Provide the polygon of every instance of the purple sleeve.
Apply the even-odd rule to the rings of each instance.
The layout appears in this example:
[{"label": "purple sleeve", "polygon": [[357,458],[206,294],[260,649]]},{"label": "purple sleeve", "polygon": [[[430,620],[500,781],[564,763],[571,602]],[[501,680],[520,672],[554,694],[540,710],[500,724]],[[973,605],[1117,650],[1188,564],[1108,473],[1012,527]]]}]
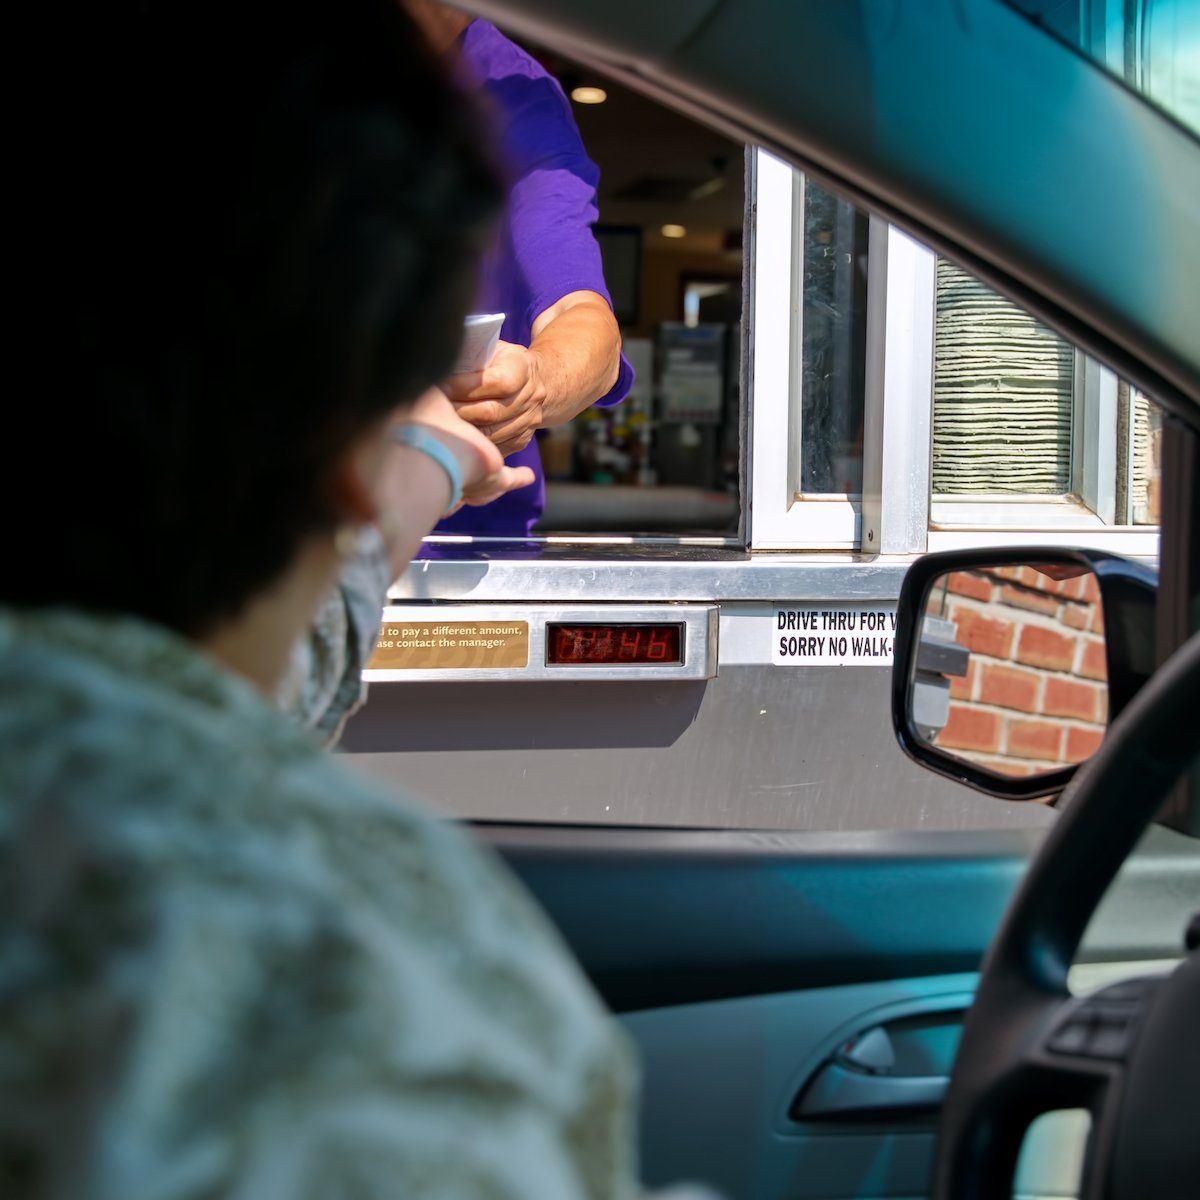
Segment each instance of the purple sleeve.
[{"label": "purple sleeve", "polygon": [[507,158],[513,170],[508,199],[508,222],[516,264],[529,298],[525,319],[530,326],[539,314],[571,291],[592,290],[607,298],[598,245],[591,229],[598,217],[596,191],[600,172],[587,156],[566,101],[556,84],[547,76],[542,78],[510,77],[493,83],[505,120],[504,139]]},{"label": "purple sleeve", "polygon": [[[514,175],[509,188],[507,221],[513,256],[527,302],[523,325],[528,329],[540,314],[566,295],[576,291],[593,291],[612,304],[604,279],[599,247],[592,230],[598,216],[596,192],[600,172],[587,156],[564,95],[551,77],[510,76],[491,82],[489,89],[504,118],[504,150]],[[628,394],[633,381],[633,370],[622,355],[617,384],[596,403],[605,406],[616,404]]]},{"label": "purple sleeve", "polygon": [[603,396],[594,402],[594,407],[610,407],[619,403],[627,397],[632,388],[635,378],[635,371],[623,354],[620,357],[618,376],[612,388]]}]

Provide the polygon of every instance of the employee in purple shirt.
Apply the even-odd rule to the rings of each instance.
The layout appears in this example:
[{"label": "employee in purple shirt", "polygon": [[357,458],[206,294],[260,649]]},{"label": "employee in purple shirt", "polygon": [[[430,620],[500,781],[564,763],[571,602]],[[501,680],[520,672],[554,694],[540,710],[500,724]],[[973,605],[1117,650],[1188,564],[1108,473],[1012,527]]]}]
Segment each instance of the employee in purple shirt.
[{"label": "employee in purple shirt", "polygon": [[443,386],[462,417],[484,431],[505,456],[508,466],[530,466],[535,477],[532,485],[511,491],[487,506],[464,509],[439,523],[434,532],[526,536],[544,509],[545,485],[535,434],[538,429],[565,424],[590,405],[614,405],[626,397],[633,383],[633,370],[620,352],[620,335],[603,277],[599,249],[591,228],[597,218],[596,193],[599,171],[588,158],[562,88],[539,64],[491,25],[429,0],[404,0],[436,51],[454,56],[454,69],[467,87],[478,90],[495,125],[499,161],[509,177],[508,206],[494,249],[485,262],[475,311],[506,313],[498,351],[485,371],[451,378]]}]

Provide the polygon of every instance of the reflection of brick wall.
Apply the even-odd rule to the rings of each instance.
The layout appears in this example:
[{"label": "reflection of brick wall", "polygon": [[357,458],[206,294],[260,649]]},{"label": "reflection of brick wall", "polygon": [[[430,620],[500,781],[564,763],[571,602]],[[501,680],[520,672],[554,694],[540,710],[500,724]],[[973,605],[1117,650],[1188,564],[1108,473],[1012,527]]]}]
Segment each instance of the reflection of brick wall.
[{"label": "reflection of brick wall", "polygon": [[930,597],[929,614],[950,618],[957,627],[957,641],[971,651],[967,675],[951,679],[948,723],[935,738],[937,745],[1004,773],[1026,775],[1087,758],[1099,745],[1107,720],[1107,695],[1101,602],[1093,575],[1057,581],[1028,567],[956,572]]}]

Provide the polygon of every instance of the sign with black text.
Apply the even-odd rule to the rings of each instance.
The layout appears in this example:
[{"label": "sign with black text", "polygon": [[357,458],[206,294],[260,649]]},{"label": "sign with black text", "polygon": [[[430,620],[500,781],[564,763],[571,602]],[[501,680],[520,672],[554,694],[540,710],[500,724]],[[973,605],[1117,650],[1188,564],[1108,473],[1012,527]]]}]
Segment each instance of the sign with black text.
[{"label": "sign with black text", "polygon": [[794,666],[825,665],[863,665],[890,666],[893,660],[896,614],[894,603],[861,603],[776,605],[772,627],[772,661],[775,665]]}]

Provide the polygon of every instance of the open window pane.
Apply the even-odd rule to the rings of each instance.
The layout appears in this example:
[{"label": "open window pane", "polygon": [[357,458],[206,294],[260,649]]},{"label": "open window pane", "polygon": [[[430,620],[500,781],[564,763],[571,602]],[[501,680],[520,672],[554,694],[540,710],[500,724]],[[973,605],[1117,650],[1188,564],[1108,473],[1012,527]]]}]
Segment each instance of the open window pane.
[{"label": "open window pane", "polygon": [[[496,140],[507,169],[522,172],[523,190],[510,194],[510,205],[521,205],[528,260],[533,262],[543,226],[548,239],[556,220],[592,225],[625,354],[635,377],[629,393],[614,403],[611,392],[562,425],[541,428],[519,463],[542,468],[545,499],[521,499],[532,538],[568,542],[645,540],[668,550],[681,541],[737,546],[741,539],[743,238],[746,225],[746,147],[525,38],[515,40],[541,71],[539,109],[551,114],[565,108],[577,128],[587,162],[564,165],[559,148],[550,159],[523,126]],[[526,521],[491,519],[486,510],[467,507],[427,538],[426,556],[447,558],[473,553],[472,541],[490,556],[526,551],[496,543],[524,539]],[[578,267],[568,261],[557,274],[547,265],[544,272],[554,286],[576,291]],[[507,302],[486,305],[487,312],[521,306],[528,297],[515,285]],[[503,336],[528,345],[536,315],[531,311],[519,334]],[[539,283],[537,302],[561,299]],[[532,101],[519,120],[534,121]],[[497,503],[516,508],[519,501],[507,496]],[[594,209],[589,196],[596,169]]]},{"label": "open window pane", "polygon": [[638,377],[630,396],[618,406],[588,408],[573,423],[543,433],[540,445],[547,472],[546,511],[535,533],[553,537],[621,535],[658,537],[737,536],[739,520],[739,437],[745,148],[630,90],[555,56],[541,55],[570,94],[581,84],[604,84],[605,103],[572,105],[586,149],[600,169],[597,234],[626,354]]}]

